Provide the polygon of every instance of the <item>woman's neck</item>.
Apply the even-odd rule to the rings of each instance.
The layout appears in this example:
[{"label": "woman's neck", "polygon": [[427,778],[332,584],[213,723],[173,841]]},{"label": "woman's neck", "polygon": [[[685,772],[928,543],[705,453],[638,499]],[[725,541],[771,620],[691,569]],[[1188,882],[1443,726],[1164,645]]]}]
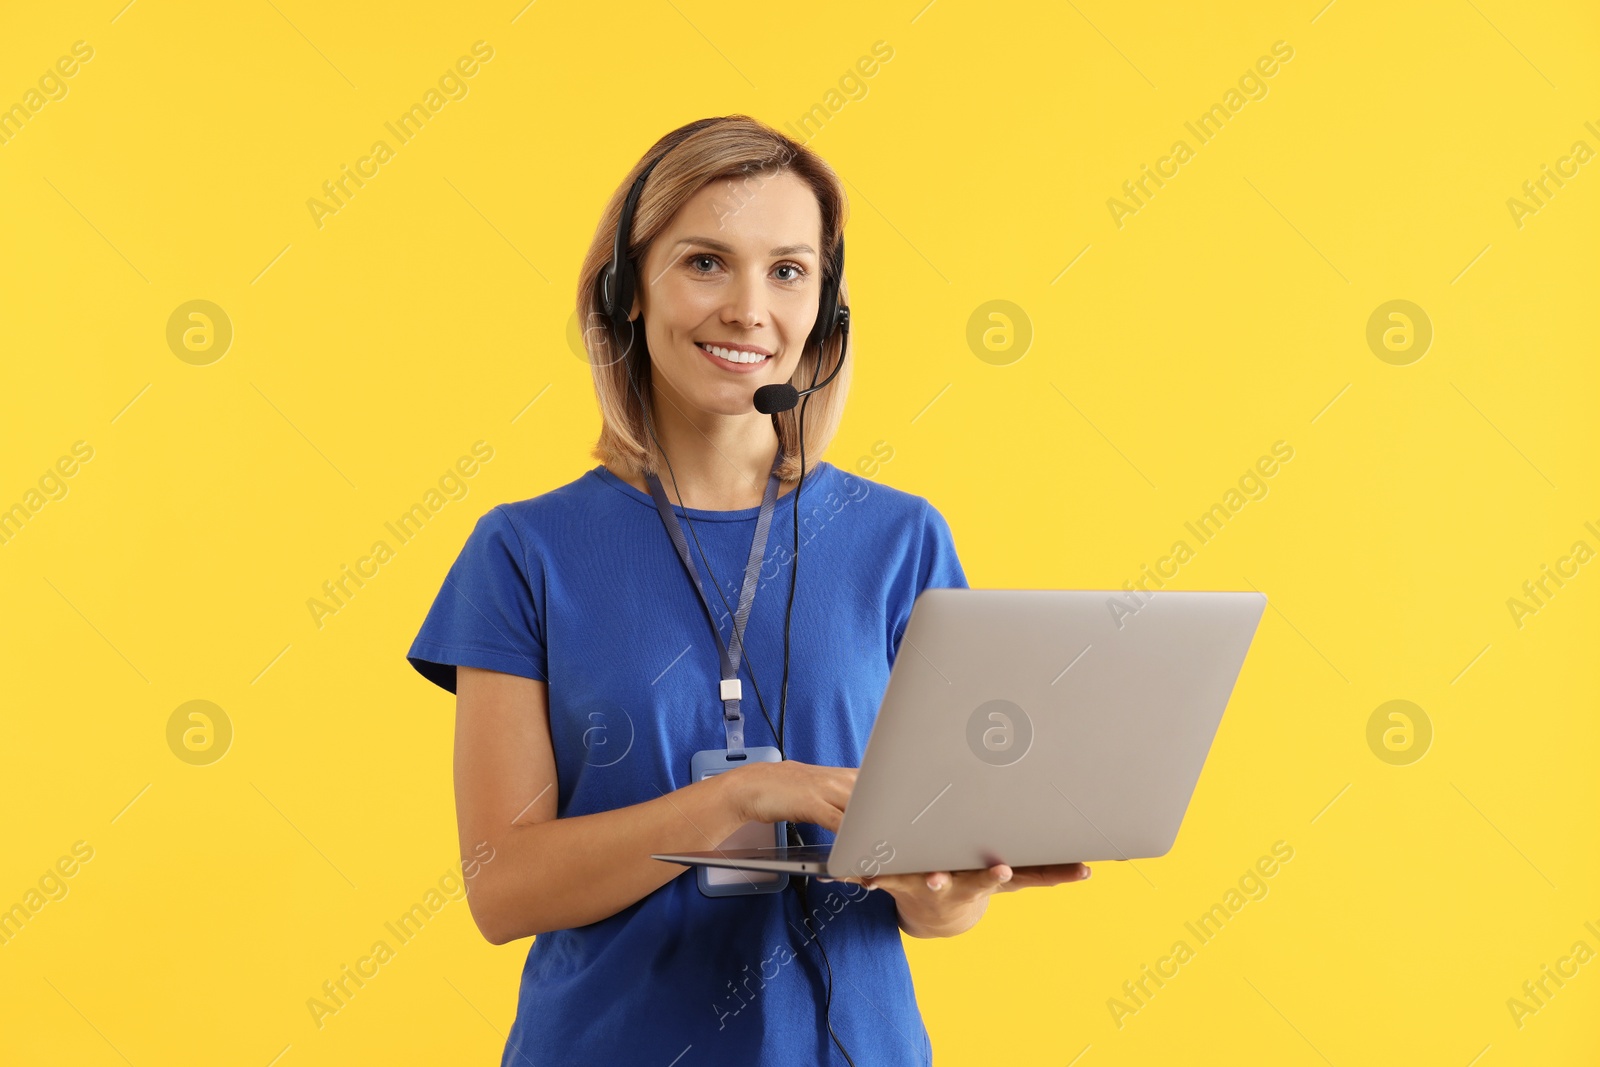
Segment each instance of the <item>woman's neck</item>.
[{"label": "woman's neck", "polygon": [[[668,397],[652,398],[652,418],[656,436],[670,463],[670,474],[666,462],[659,464],[659,478],[670,503],[702,510],[726,511],[757,507],[763,499],[779,441],[770,416],[756,414],[728,416],[689,411]],[[608,469],[633,487],[648,492],[644,478],[608,465]],[[780,496],[794,488],[795,482],[787,480],[780,485]]]}]

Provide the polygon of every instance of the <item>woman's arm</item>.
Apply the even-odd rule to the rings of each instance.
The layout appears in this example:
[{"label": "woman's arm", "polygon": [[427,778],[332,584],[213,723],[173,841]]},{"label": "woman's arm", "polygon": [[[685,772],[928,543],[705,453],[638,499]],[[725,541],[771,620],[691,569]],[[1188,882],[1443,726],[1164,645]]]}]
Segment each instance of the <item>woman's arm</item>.
[{"label": "woman's arm", "polygon": [[557,772],[548,721],[547,684],[536,680],[464,666],[458,668],[454,771],[460,849],[465,862],[486,840],[493,850],[491,861],[478,861],[468,896],[469,908],[484,937],[495,945],[552,930],[582,926],[617,914],[689,868],[649,858],[649,853],[714,849],[746,821],[740,768],[635,805],[588,815],[557,819]]},{"label": "woman's arm", "polygon": [[475,861],[466,901],[479,930],[494,944],[601,921],[657,890],[689,868],[651,858],[650,853],[685,853],[719,846],[746,822],[809,821],[837,832],[857,771],[790,760],[743,766],[632,806],[556,819],[555,751],[550,740],[549,692],[545,682],[475,667],[457,667],[456,672],[456,821],[463,864],[488,842],[492,859]]}]

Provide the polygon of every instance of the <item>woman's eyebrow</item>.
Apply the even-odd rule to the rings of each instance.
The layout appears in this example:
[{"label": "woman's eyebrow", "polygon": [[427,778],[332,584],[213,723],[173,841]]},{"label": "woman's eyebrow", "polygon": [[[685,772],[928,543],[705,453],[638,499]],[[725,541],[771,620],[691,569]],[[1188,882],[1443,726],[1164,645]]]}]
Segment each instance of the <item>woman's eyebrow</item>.
[{"label": "woman's eyebrow", "polygon": [[[726,254],[734,254],[735,250],[725,243],[704,237],[692,236],[680,239],[678,245],[698,244]],[[771,250],[770,255],[775,256],[791,255],[803,253],[815,254],[815,250],[811,246],[804,244],[780,246]]]}]

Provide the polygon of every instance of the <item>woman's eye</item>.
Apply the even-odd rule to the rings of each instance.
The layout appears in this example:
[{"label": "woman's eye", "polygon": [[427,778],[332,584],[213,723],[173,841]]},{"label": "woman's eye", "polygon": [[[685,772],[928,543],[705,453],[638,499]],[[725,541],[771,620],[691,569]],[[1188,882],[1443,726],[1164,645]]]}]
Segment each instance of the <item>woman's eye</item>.
[{"label": "woman's eye", "polygon": [[[706,274],[710,272],[718,262],[717,257],[709,254],[696,254],[690,256],[686,261],[691,267],[692,273]],[[786,271],[791,273],[787,276],[780,276],[779,280],[786,283],[796,283],[802,280],[807,274],[804,268],[797,264],[791,262],[778,265],[774,270],[780,272]],[[703,269],[699,266],[704,262],[714,266]]]}]

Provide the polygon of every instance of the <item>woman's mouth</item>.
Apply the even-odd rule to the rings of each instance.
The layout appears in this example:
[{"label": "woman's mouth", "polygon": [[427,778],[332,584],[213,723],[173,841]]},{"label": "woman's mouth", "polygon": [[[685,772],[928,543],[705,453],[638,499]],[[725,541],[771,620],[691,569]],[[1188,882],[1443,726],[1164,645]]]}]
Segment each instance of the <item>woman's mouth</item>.
[{"label": "woman's mouth", "polygon": [[719,345],[696,342],[696,346],[710,360],[724,369],[738,373],[752,372],[774,358],[769,355],[724,347]]}]

